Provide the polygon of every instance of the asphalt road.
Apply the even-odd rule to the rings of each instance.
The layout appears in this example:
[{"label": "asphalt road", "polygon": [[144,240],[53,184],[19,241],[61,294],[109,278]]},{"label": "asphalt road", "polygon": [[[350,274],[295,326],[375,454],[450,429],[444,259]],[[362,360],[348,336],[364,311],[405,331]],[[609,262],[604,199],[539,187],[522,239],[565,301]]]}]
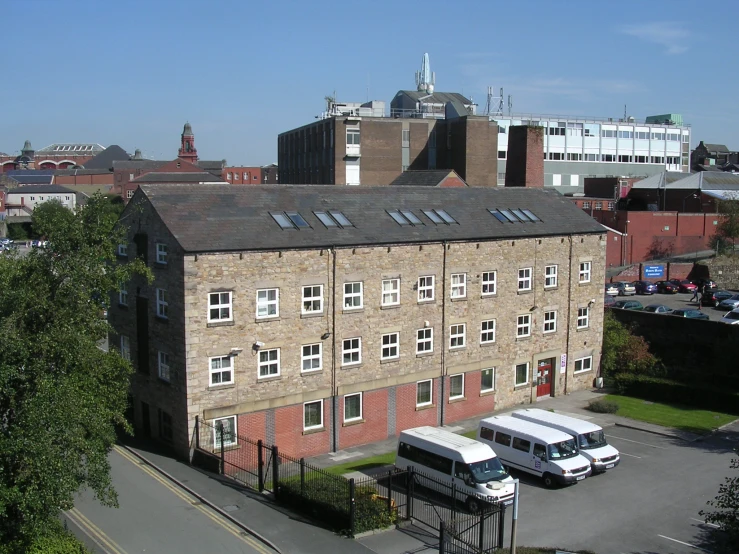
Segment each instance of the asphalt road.
[{"label": "asphalt road", "polygon": [[[657,293],[652,295],[616,296],[615,300],[636,300],[640,302],[645,306],[652,304],[662,304],[674,309],[697,309],[698,305],[697,301],[691,301],[692,293],[662,294]],[[701,311],[709,315],[709,318],[714,321],[719,321],[728,310],[719,310],[712,307],[701,307]]]},{"label": "asphalt road", "polygon": [[272,550],[243,531],[153,470],[128,452],[116,446],[110,455],[113,483],[118,495],[119,509],[102,507],[89,492],[80,495],[74,508],[62,516],[67,525],[93,552],[116,554],[180,552],[184,554],[207,552],[238,554],[275,554]]}]

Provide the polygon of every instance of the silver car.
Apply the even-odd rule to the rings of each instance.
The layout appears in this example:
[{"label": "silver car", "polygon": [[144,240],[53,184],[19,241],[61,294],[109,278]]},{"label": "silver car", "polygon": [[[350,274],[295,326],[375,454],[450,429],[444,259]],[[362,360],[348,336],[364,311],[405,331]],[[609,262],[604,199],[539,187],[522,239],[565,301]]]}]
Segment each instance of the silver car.
[{"label": "silver car", "polygon": [[739,294],[733,294],[732,296],[723,300],[719,303],[718,308],[721,309],[732,310],[739,307]]}]

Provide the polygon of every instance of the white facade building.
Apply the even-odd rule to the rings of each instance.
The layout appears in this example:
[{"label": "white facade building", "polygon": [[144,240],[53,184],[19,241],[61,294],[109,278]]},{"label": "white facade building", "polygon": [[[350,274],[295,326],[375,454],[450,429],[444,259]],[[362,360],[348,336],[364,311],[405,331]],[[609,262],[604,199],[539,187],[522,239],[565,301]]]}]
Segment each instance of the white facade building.
[{"label": "white facade building", "polygon": [[27,185],[8,190],[6,194],[6,214],[8,217],[29,216],[39,204],[52,200],[56,200],[69,209],[74,210],[76,206],[76,192],[70,189],[57,185]]},{"label": "white facade building", "polygon": [[508,144],[508,128],[512,125],[525,125],[540,126],[544,128],[544,158],[545,186],[563,187],[562,192],[575,192],[574,187],[582,187],[584,176],[648,176],[665,171],[689,172],[690,143],[690,126],[677,124],[637,122],[634,118],[601,120],[561,116],[549,116],[529,114],[495,117],[499,126],[498,145],[498,185],[504,185]]}]

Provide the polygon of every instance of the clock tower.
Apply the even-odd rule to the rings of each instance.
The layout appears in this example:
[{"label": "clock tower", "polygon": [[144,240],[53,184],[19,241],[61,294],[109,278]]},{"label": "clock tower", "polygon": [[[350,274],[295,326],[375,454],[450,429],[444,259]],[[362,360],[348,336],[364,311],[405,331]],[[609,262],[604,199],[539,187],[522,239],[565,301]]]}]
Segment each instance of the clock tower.
[{"label": "clock tower", "polygon": [[195,165],[198,160],[197,151],[194,144],[194,135],[191,126],[188,121],[184,126],[183,132],[181,136],[181,146],[178,152],[178,157]]}]

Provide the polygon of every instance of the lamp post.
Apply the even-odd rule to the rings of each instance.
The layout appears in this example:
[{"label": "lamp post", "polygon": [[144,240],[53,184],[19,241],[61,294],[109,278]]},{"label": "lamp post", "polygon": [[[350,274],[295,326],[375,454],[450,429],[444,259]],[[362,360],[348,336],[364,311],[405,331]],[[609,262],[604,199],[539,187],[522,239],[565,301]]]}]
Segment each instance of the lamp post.
[{"label": "lamp post", "polygon": [[687,199],[692,198],[700,198],[700,195],[697,193],[691,193],[683,199],[682,207],[682,211],[684,214],[685,210],[685,207]]}]

